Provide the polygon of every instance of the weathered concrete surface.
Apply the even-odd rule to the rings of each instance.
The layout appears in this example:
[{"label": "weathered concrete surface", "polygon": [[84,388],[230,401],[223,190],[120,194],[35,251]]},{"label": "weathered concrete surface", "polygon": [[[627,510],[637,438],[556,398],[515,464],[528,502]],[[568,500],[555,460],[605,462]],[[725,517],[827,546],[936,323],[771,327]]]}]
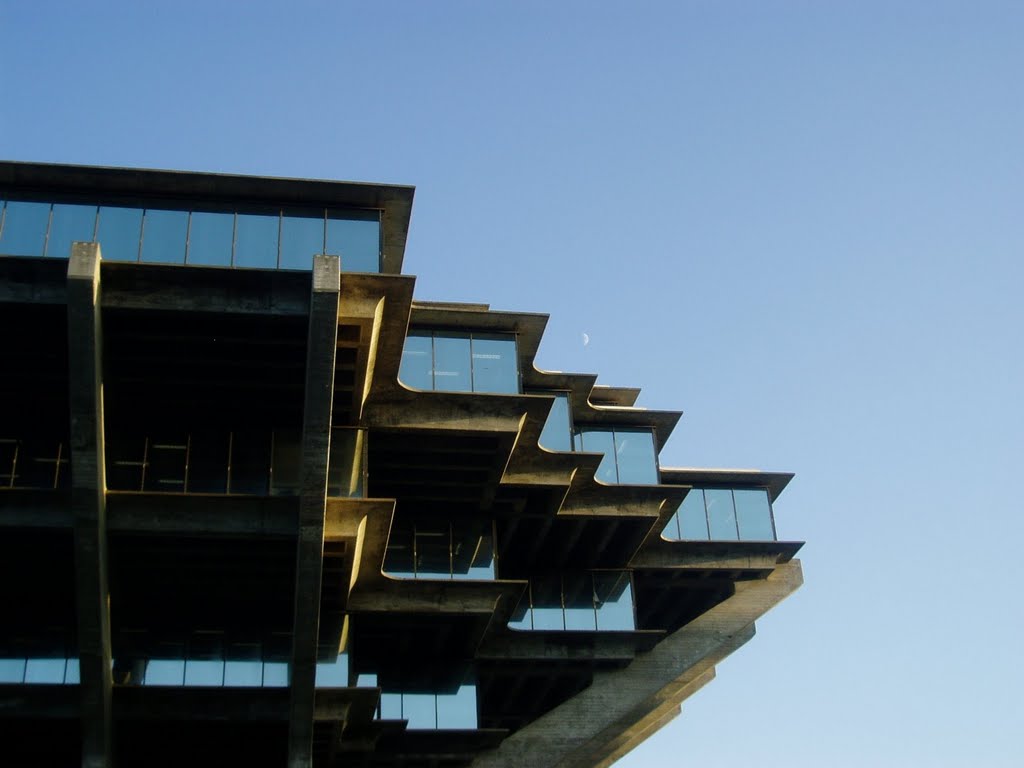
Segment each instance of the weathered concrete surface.
[{"label": "weathered concrete surface", "polygon": [[102,378],[102,337],[99,299],[101,252],[98,244],[75,242],[68,266],[67,294],[68,298],[70,436],[72,481],[71,502],[74,526],[77,619],[80,667],[83,740],[82,764],[84,768],[105,768],[111,764],[111,645],[107,556]]},{"label": "weathered concrete surface", "polygon": [[778,567],[767,579],[736,584],[736,594],[668,637],[650,652],[639,657],[622,670],[595,673],[593,685],[506,739],[498,748],[481,755],[473,762],[474,768],[588,768],[609,763],[677,714],[680,703],[713,677],[714,666],[754,635],[754,621],[800,586],[803,580],[799,560]]},{"label": "weathered concrete surface", "polygon": [[295,608],[292,655],[288,763],[291,768],[309,768],[312,764],[312,746],[316,665],[323,558],[325,515],[337,338],[340,279],[339,258],[331,256],[315,256],[313,264],[303,421],[301,485],[296,563]]}]

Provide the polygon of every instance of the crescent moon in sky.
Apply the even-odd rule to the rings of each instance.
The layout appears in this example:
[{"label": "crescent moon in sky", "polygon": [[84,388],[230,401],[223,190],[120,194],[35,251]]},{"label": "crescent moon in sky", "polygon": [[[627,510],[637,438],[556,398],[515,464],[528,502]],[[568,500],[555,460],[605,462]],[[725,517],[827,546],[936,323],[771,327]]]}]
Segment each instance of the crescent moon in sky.
[{"label": "crescent moon in sky", "polygon": [[582,336],[583,346],[585,347],[589,344],[590,340],[590,338],[588,334],[583,332]]}]

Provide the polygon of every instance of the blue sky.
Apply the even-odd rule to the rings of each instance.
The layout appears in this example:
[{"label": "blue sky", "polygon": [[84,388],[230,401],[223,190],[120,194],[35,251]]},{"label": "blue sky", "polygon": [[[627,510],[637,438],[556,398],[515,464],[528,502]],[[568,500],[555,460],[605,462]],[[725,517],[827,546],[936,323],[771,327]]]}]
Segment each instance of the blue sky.
[{"label": "blue sky", "polygon": [[626,759],[620,766],[1014,766],[1022,764],[1024,602],[1016,581],[1024,510],[1014,495],[1024,458],[1021,288],[1024,283],[1024,6],[1018,2],[497,2],[89,3],[0,0],[0,155],[6,158],[408,183],[418,187],[406,262],[421,299],[484,301],[497,308],[551,313],[539,361],[546,368],[598,372],[602,383],[643,387],[640,405],[687,411],[661,457],[664,465],[757,467],[798,473],[775,507],[781,537],[804,540],[805,587],[760,622],[756,639],[719,666],[718,679],[685,704],[683,715]]}]

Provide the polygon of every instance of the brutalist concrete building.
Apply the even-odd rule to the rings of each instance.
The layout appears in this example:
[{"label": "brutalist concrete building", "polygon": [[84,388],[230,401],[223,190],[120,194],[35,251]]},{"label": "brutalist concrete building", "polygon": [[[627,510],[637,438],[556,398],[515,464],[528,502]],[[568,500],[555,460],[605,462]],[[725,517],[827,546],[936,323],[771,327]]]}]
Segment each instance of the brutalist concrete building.
[{"label": "brutalist concrete building", "polygon": [[4,765],[493,766],[605,766],[679,714],[680,702],[711,679],[718,662],[753,636],[755,620],[800,585],[799,542],[778,540],[772,508],[790,474],[662,467],[656,457],[681,415],[635,407],[638,389],[598,386],[593,375],[541,371],[533,364],[547,316],[414,300],[414,278],[401,272],[414,189],[400,186],[3,162],[0,166],[0,323],[4,338],[0,382],[0,758]]}]

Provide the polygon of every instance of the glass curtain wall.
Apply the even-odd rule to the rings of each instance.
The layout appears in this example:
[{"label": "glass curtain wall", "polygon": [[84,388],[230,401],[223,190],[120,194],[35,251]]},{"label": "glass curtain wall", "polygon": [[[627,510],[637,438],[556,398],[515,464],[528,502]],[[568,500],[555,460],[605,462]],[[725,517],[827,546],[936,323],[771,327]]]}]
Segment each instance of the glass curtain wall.
[{"label": "glass curtain wall", "polygon": [[0,202],[0,255],[68,258],[73,241],[99,241],[104,260],[278,269],[310,270],[314,254],[326,253],[340,256],[343,272],[381,272],[381,242],[380,211],[351,211],[324,209],[290,209],[270,208],[241,210],[205,208],[188,209],[171,206],[137,206],[9,200]]},{"label": "glass curtain wall", "polygon": [[658,484],[659,476],[653,430],[640,428],[610,428],[582,427],[577,430],[574,446],[577,451],[605,454],[595,476],[599,481],[610,484]]},{"label": "glass curtain wall", "polygon": [[416,579],[469,580],[494,580],[495,574],[493,523],[489,521],[463,520],[420,520],[396,519],[393,524],[386,550],[384,568],[385,573],[395,578]]},{"label": "glass curtain wall", "polygon": [[676,514],[670,519],[663,533],[663,537],[669,540],[759,541],[771,541],[776,539],[772,508],[767,488],[695,488],[690,489]]},{"label": "glass curtain wall", "polygon": [[520,386],[516,338],[514,334],[503,334],[430,330],[413,330],[408,334],[403,352],[399,377],[404,384],[415,389],[437,391],[519,394]]},{"label": "glass curtain wall", "polygon": [[424,686],[414,688],[402,685],[401,679],[390,681],[374,672],[364,672],[357,675],[356,687],[378,687],[382,689],[380,702],[375,717],[382,720],[408,720],[408,729],[425,730],[466,730],[477,729],[478,723],[476,682],[472,675],[466,675],[441,689],[431,690]]},{"label": "glass curtain wall", "polygon": [[630,573],[626,571],[591,571],[530,579],[528,593],[517,607],[509,623],[509,628],[530,631],[550,630],[557,631],[629,631],[635,629],[634,608]]}]

